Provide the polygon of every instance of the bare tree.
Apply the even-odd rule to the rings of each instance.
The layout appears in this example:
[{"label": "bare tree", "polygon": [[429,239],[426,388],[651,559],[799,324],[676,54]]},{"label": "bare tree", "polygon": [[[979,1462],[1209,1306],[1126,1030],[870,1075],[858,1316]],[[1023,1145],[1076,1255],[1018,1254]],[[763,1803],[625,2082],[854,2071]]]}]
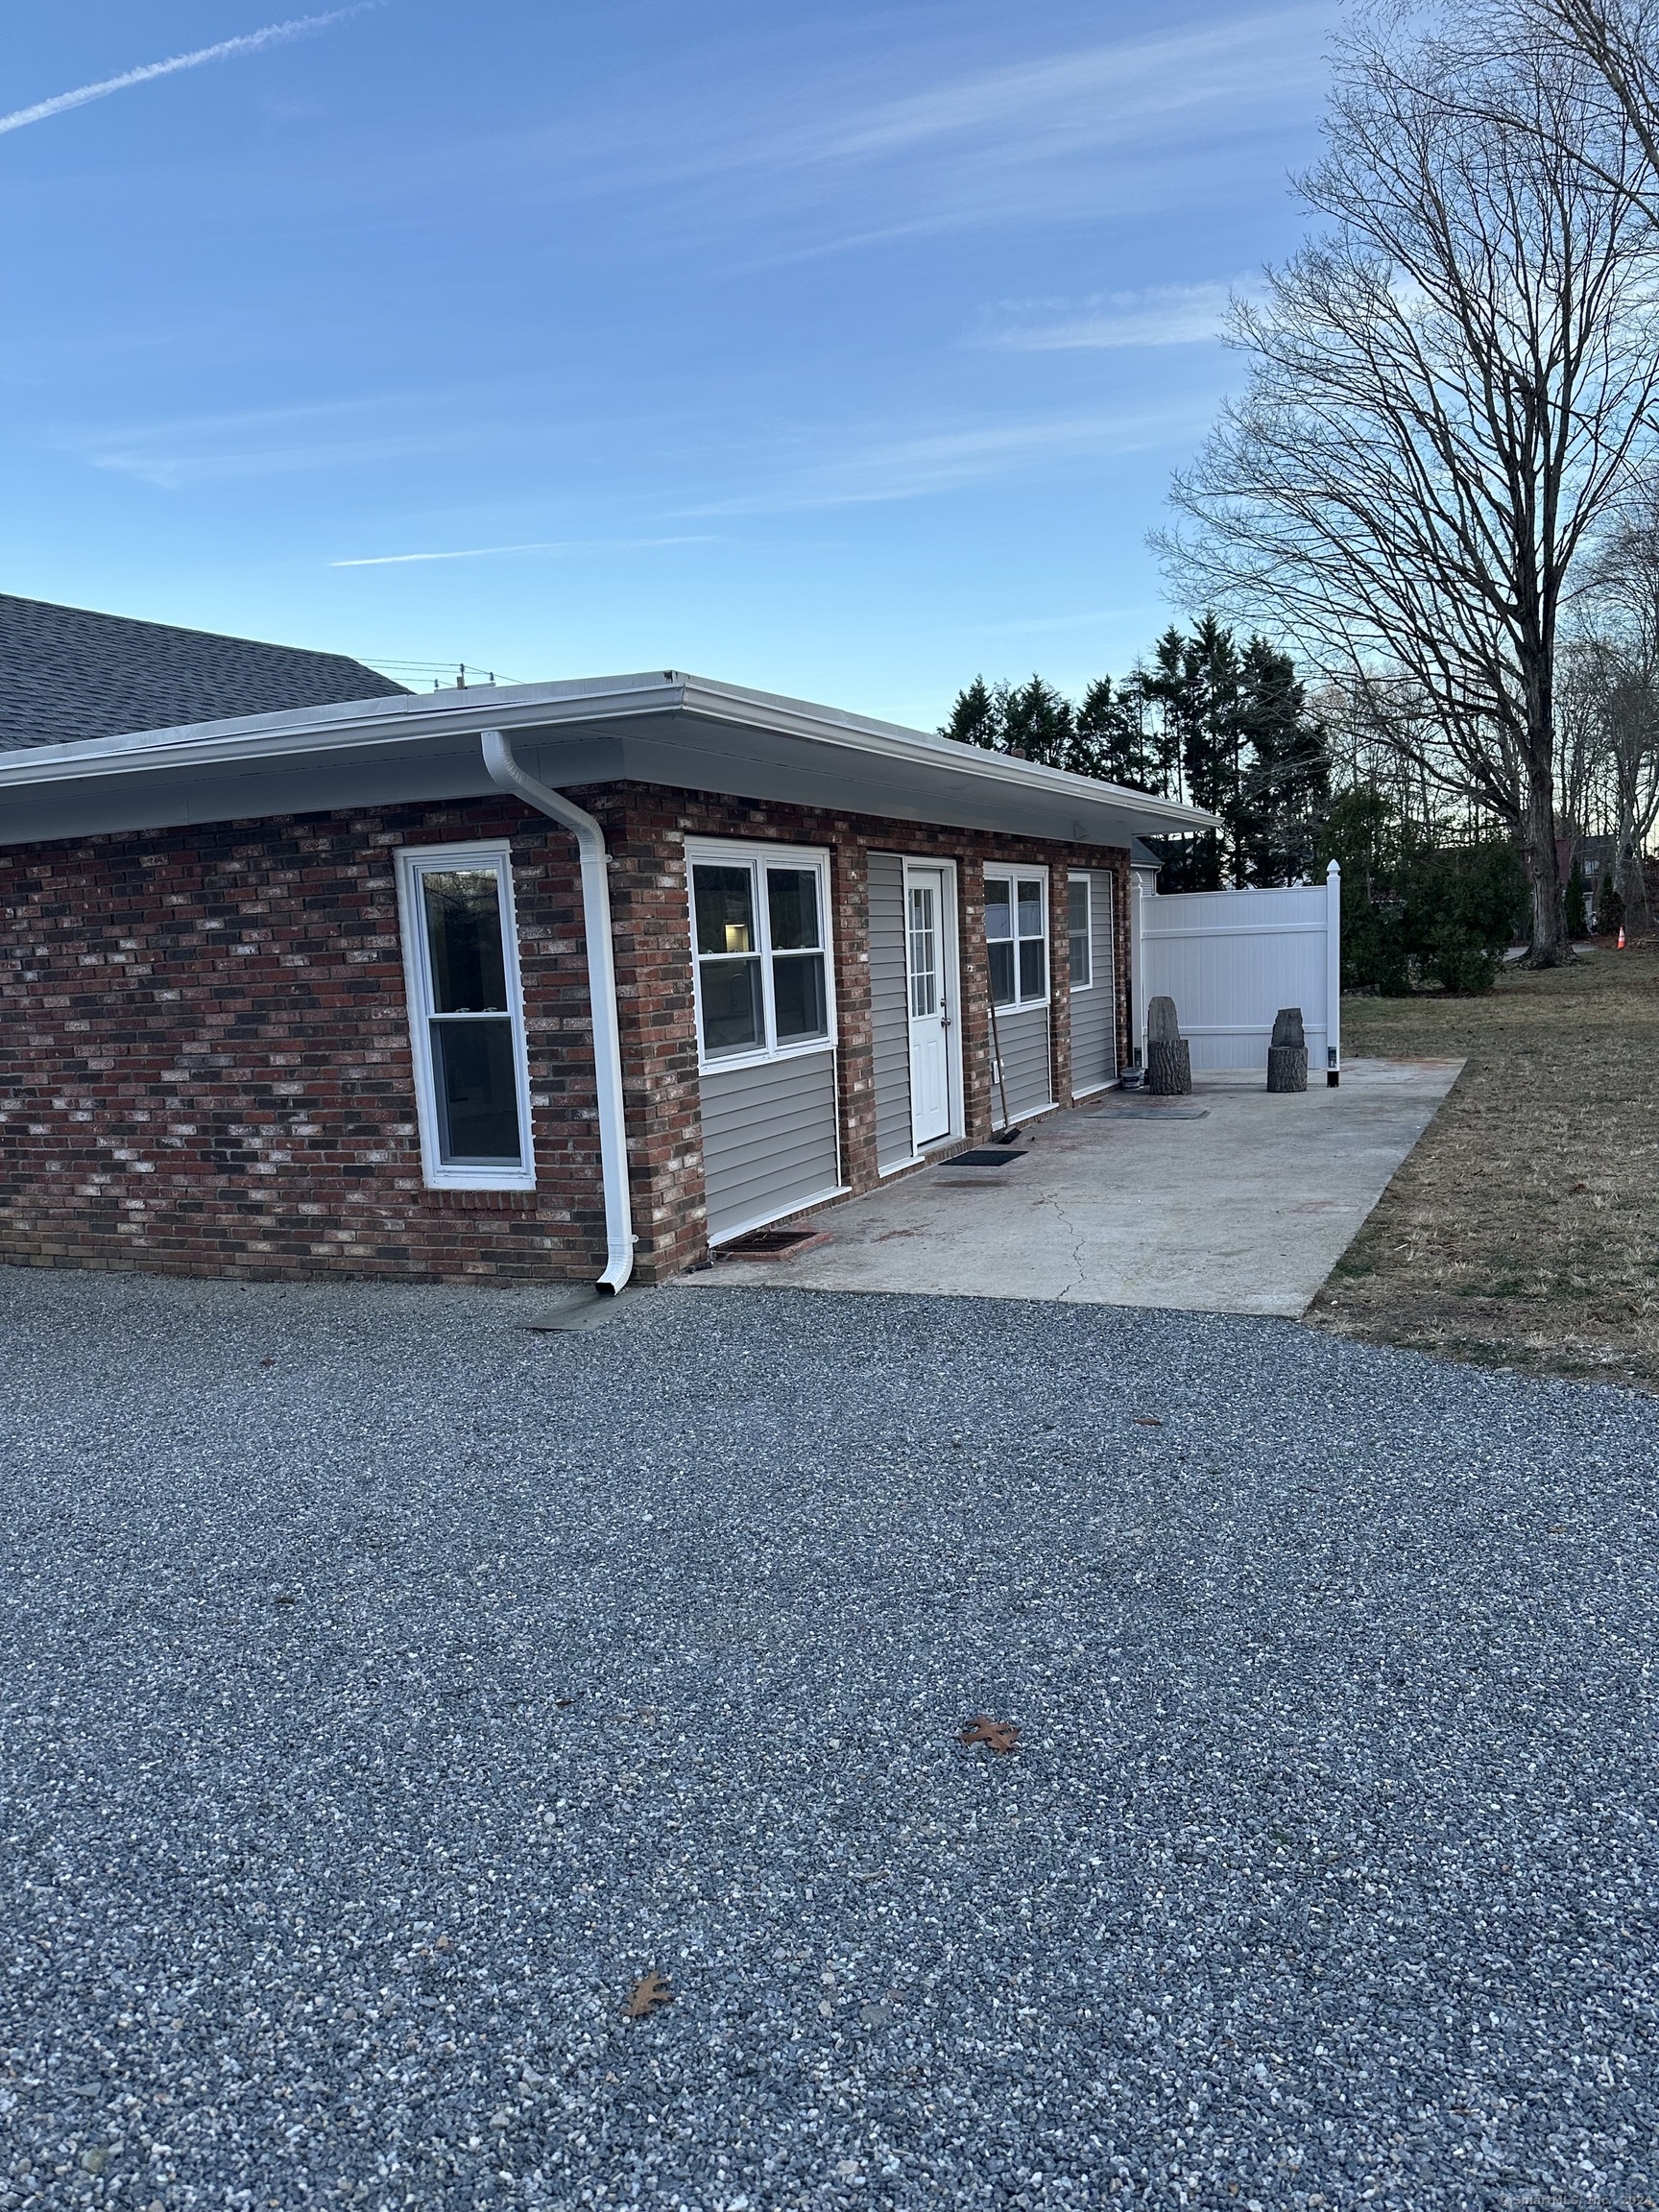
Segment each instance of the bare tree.
[{"label": "bare tree", "polygon": [[1581,595],[1599,729],[1601,760],[1614,844],[1614,884],[1627,909],[1645,912],[1647,904],[1643,854],[1659,820],[1659,485],[1648,482],[1627,500],[1602,533],[1585,573]]},{"label": "bare tree", "polygon": [[[1659,0],[1488,0],[1487,20],[1502,45],[1512,51],[1519,40],[1565,50],[1602,87],[1615,114],[1631,135],[1644,157],[1642,169],[1635,172],[1622,165],[1602,180],[1635,195],[1655,226],[1659,228]],[[1589,141],[1563,144],[1595,167],[1605,133],[1599,130]]]},{"label": "bare tree", "polygon": [[[1326,229],[1283,269],[1269,272],[1264,301],[1235,307],[1229,337],[1248,364],[1245,396],[1227,406],[1200,460],[1172,493],[1186,522],[1159,541],[1189,604],[1213,604],[1275,628],[1333,673],[1410,698],[1396,735],[1424,776],[1511,826],[1525,856],[1531,891],[1533,962],[1549,966],[1567,956],[1555,819],[1555,662],[1559,626],[1575,563],[1637,472],[1659,373],[1659,236],[1639,203],[1642,147],[1586,66],[1544,41],[1502,55],[1435,38],[1374,38],[1340,51],[1323,160],[1298,186]],[[1595,146],[1593,164],[1566,149]]]}]

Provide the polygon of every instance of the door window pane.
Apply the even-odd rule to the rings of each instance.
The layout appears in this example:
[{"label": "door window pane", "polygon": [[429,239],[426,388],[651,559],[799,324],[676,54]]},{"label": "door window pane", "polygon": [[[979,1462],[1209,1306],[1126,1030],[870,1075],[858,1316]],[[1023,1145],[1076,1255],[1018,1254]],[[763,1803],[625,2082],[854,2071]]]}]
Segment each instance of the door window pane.
[{"label": "door window pane", "polygon": [[819,926],[817,870],[768,869],[769,921],[773,951],[817,949],[822,943]]},{"label": "door window pane", "polygon": [[751,867],[698,865],[694,871],[697,944],[699,954],[749,954],[757,952],[754,907],[754,878]]},{"label": "door window pane", "polygon": [[919,1019],[934,1016],[939,1009],[937,935],[934,892],[926,886],[913,886],[909,893],[909,965],[912,1018]]},{"label": "door window pane", "polygon": [[431,1022],[440,1159],[445,1166],[519,1166],[521,1150],[512,1021],[438,1021]]},{"label": "door window pane", "polygon": [[1072,879],[1069,887],[1070,979],[1072,989],[1088,988],[1092,983],[1091,888],[1087,880]]},{"label": "door window pane", "polygon": [[773,967],[774,1001],[778,1044],[799,1042],[827,1035],[828,1023],[824,960],[821,952],[776,957]]},{"label": "door window pane", "polygon": [[760,962],[756,959],[704,959],[700,964],[704,1050],[710,1055],[755,1048],[764,1043]]},{"label": "door window pane", "polygon": [[508,1003],[501,925],[499,882],[495,870],[432,870],[421,871],[421,883],[429,950],[434,1012],[506,1012]]}]

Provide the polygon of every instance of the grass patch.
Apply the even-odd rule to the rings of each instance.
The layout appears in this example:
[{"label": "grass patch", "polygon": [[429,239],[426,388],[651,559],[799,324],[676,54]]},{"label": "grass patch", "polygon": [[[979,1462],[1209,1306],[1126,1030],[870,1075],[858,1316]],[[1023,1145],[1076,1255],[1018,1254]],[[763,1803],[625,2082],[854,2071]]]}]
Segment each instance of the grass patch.
[{"label": "grass patch", "polygon": [[1347,1336],[1411,1347],[1480,1364],[1659,1387],[1659,1119],[1652,1101],[1659,1066],[1659,948],[1645,946],[1621,953],[1603,949],[1557,972],[1506,971],[1489,998],[1343,1000],[1344,1057],[1465,1057],[1468,1065],[1436,1118],[1316,1298],[1308,1319]]}]

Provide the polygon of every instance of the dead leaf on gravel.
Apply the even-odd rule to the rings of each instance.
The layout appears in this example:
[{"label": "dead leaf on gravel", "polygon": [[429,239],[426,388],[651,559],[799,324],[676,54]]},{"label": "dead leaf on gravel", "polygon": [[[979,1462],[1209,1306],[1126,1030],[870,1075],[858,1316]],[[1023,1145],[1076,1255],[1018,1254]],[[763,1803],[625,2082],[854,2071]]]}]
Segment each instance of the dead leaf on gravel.
[{"label": "dead leaf on gravel", "polygon": [[1161,1427],[1165,1425],[1161,1418],[1148,1416],[1134,1416],[1133,1425],[1151,1427]]},{"label": "dead leaf on gravel", "polygon": [[982,1745],[997,1756],[1007,1756],[1017,1748],[1021,1731],[1018,1724],[998,1721],[987,1715],[978,1715],[959,1734],[958,1741],[966,1745]]},{"label": "dead leaf on gravel", "polygon": [[628,2018],[637,2020],[649,2017],[658,2007],[675,2002],[674,1993],[665,1981],[656,1970],[651,1970],[639,1978],[630,1990],[622,2008]]}]

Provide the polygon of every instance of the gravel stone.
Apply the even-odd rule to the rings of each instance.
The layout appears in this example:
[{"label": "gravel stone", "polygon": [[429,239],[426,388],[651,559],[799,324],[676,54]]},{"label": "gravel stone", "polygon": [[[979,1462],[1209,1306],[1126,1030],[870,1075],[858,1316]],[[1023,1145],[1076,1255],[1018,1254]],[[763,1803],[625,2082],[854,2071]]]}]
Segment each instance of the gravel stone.
[{"label": "gravel stone", "polygon": [[[546,1293],[384,1286],[265,1286],[1,1269],[0,2207],[648,2206],[705,2212],[857,2207],[1533,2207],[1651,2203],[1656,2165],[1654,1635],[1659,1452],[1650,1399],[1438,1364],[1269,1321],[1013,1302],[667,1289],[589,1334],[529,1334]],[[955,1741],[977,1713],[1019,1724],[1008,1757]],[[623,2001],[654,1970],[675,2000],[633,2021]]]}]

